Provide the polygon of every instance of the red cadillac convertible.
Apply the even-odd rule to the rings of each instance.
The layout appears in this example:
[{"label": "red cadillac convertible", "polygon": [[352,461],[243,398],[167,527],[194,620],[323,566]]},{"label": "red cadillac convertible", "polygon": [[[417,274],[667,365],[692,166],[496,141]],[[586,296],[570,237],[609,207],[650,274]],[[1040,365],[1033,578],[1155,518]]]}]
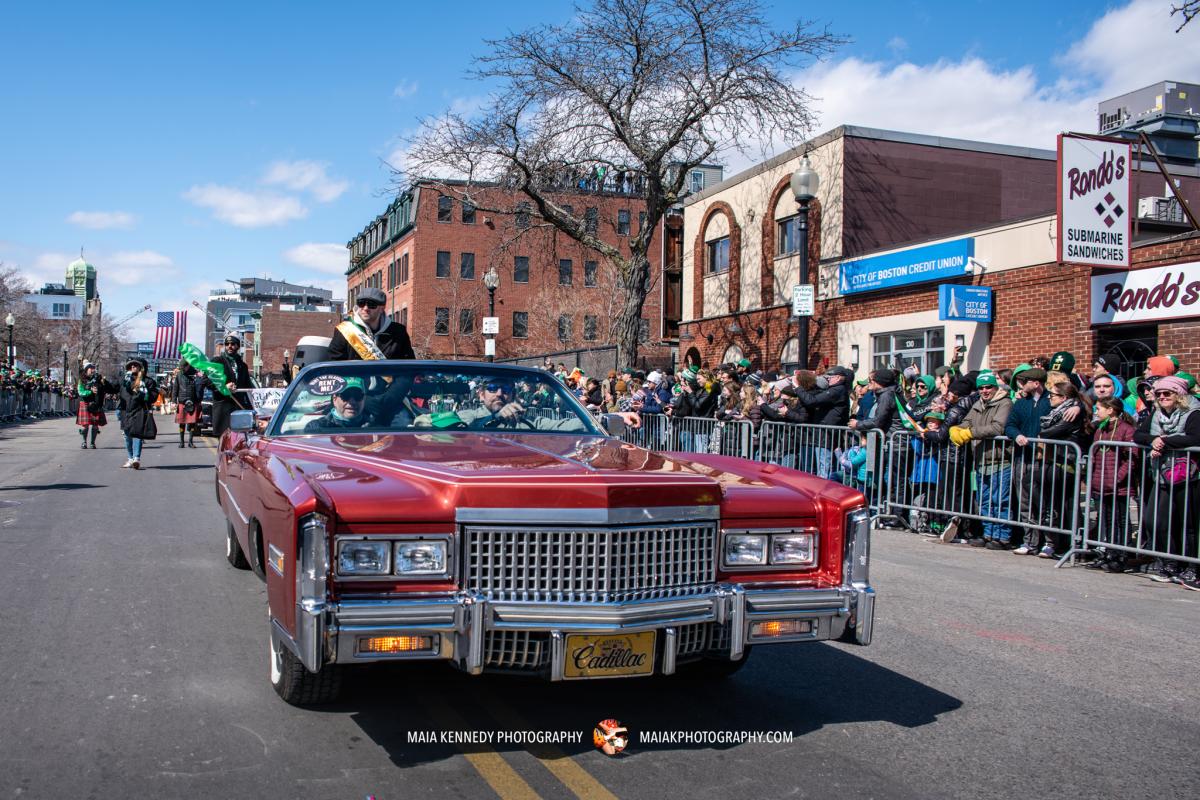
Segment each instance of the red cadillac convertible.
[{"label": "red cadillac convertible", "polygon": [[311,364],[298,375],[266,421],[252,411],[236,412],[220,446],[215,492],[227,519],[228,562],[256,572],[268,585],[271,683],[286,702],[305,706],[335,699],[349,665],[392,660],[439,659],[470,673],[509,671],[567,680],[682,673],[713,677],[733,674],[759,644],[837,639],[869,644],[875,597],[868,578],[870,516],[861,493],[799,471],[721,455],[657,452],[632,444],[650,433],[626,428],[619,414],[594,419],[554,377],[537,369],[472,362],[359,361]]}]

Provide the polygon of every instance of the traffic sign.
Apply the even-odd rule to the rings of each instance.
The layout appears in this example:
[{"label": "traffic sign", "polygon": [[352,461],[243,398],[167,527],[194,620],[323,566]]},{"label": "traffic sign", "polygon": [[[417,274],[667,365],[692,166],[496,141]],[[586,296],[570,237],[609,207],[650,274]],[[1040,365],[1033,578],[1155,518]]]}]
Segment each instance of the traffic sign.
[{"label": "traffic sign", "polygon": [[812,284],[798,284],[793,286],[792,315],[796,317],[810,317],[814,315],[815,311],[815,286]]},{"label": "traffic sign", "polygon": [[482,333],[485,335],[498,335],[499,331],[499,317],[486,316],[482,318]]}]

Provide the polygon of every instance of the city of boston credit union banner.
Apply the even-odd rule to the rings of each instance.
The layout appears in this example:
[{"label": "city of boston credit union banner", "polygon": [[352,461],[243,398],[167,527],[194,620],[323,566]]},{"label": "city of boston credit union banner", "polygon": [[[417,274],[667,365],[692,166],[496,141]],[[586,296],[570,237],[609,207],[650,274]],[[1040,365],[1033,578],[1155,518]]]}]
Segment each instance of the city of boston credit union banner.
[{"label": "city of boston credit union banner", "polygon": [[1058,139],[1058,261],[1109,267],[1128,267],[1130,263],[1132,206],[1131,149],[1129,141],[1061,133]]}]

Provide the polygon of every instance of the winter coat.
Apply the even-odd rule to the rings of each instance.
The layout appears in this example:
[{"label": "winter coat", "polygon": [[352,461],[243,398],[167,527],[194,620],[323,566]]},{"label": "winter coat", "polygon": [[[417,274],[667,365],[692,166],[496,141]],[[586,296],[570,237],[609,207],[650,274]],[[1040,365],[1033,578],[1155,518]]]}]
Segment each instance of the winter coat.
[{"label": "winter coat", "polygon": [[852,418],[860,422],[869,418],[872,409],[876,401],[876,394],[872,391],[868,390],[859,399],[858,404],[853,413]]},{"label": "winter coat", "polygon": [[683,391],[676,398],[671,418],[678,419],[689,417],[713,418],[719,396],[719,390],[715,388],[707,389],[700,387],[689,392]]},{"label": "winter coat", "polygon": [[647,387],[643,387],[640,391],[644,392],[644,396],[643,405],[641,411],[645,414],[659,414],[664,413],[664,409],[671,404],[672,399],[670,391],[663,386],[659,386],[658,388],[652,391]]},{"label": "winter coat", "polygon": [[959,425],[971,431],[971,438],[976,443],[974,449],[974,461],[977,468],[984,468],[998,466],[1004,462],[1008,447],[992,444],[981,444],[980,440],[992,439],[1004,435],[1005,426],[1011,413],[1012,403],[1008,396],[997,392],[995,397],[989,402],[979,398],[974,404]]},{"label": "winter coat", "polygon": [[194,406],[198,408],[201,403],[205,386],[207,380],[202,372],[197,372],[191,375],[181,372],[176,377],[172,388],[171,399],[181,405],[185,405],[189,400],[193,402]]},{"label": "winter coat", "polygon": [[[1020,434],[1028,438],[1037,438],[1041,436],[1040,420],[1051,412],[1048,392],[1043,391],[1036,403],[1032,398],[1024,397],[1017,399],[1013,404],[1012,410],[1005,427],[1005,435],[1014,441]],[[1033,455],[1034,445],[1030,444],[1023,447],[1016,447],[1015,458],[1024,459]]]},{"label": "winter coat", "polygon": [[897,412],[896,401],[896,387],[888,387],[879,392],[869,418],[857,424],[857,431],[864,432],[871,430],[879,430],[886,437],[894,432],[904,430],[903,422]]},{"label": "winter coat", "polygon": [[[415,359],[415,355],[406,326],[385,317],[380,330],[374,333],[375,344],[387,359]],[[335,330],[330,343],[327,359],[333,361],[348,360],[360,360],[358,353],[351,347],[341,332]]]},{"label": "winter coat", "polygon": [[[234,383],[237,389],[245,389],[253,387],[248,368],[240,355],[221,354],[215,359],[216,363],[221,364],[224,370],[226,383]],[[249,400],[244,393],[234,392],[231,396],[219,391],[214,391],[213,396],[214,403],[232,403],[244,409],[249,409],[251,405]]]},{"label": "winter coat", "polygon": [[[1125,496],[1129,495],[1128,475],[1139,452],[1133,447],[1114,447],[1092,446],[1092,470],[1090,492],[1094,495],[1115,495]],[[1109,441],[1132,443],[1135,431],[1134,426],[1123,419],[1114,419],[1115,425],[1112,421],[1104,429],[1097,429],[1094,435],[1094,443]]]},{"label": "winter coat", "polygon": [[803,405],[798,402],[793,405],[784,403],[782,410],[774,404],[767,403],[759,406],[764,421],[783,422],[801,424],[809,422],[808,412]]},{"label": "winter coat", "polygon": [[789,390],[805,408],[808,421],[814,424],[838,426],[845,426],[849,418],[849,393],[854,381],[854,374],[846,368],[837,367],[829,371],[842,377],[841,382],[824,389],[805,390],[801,389]]},{"label": "winter coat", "polygon": [[922,438],[913,436],[909,441],[915,455],[910,482],[914,484],[934,484],[938,483],[939,469],[937,455],[938,448],[936,444],[924,441]]},{"label": "winter coat", "polygon": [[158,393],[158,388],[153,378],[145,377],[138,390],[134,391],[128,381],[123,381],[119,393],[122,411],[121,418],[122,431],[132,438],[151,440],[156,438],[157,429],[153,414],[152,405]]}]

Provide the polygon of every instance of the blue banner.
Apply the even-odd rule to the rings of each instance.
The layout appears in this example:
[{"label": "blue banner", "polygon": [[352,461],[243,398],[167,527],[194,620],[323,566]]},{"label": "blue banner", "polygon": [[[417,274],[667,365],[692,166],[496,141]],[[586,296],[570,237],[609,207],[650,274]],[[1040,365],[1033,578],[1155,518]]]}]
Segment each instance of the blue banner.
[{"label": "blue banner", "polygon": [[991,323],[993,318],[993,299],[991,287],[944,284],[939,287],[939,321],[966,321]]},{"label": "blue banner", "polygon": [[137,342],[137,353],[154,353],[154,342]]},{"label": "blue banner", "polygon": [[974,240],[969,238],[926,246],[889,254],[845,262],[840,265],[839,286],[840,294],[846,295],[931,281],[960,277],[969,271],[969,260],[974,256]]}]

